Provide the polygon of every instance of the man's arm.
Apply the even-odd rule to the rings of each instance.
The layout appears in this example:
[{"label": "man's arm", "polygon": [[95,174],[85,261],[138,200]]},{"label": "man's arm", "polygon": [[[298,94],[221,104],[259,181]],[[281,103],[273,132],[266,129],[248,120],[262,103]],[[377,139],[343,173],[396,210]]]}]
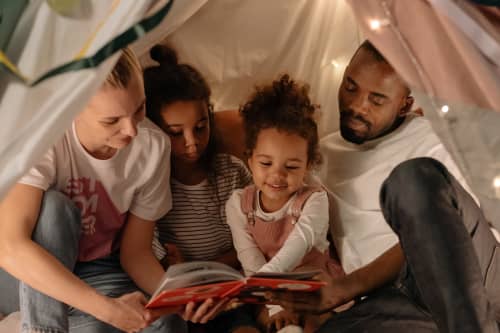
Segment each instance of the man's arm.
[{"label": "man's arm", "polygon": [[402,268],[404,261],[404,256],[400,245],[396,244],[371,263],[342,277],[333,278],[326,276],[321,277],[329,284],[322,288],[321,293],[278,292],[268,293],[267,297],[272,301],[277,302],[285,308],[294,311],[316,313],[324,313],[349,302],[395,280]]},{"label": "man's arm", "polygon": [[367,265],[356,270],[342,277],[332,280],[332,295],[335,299],[337,294],[341,297],[338,302],[334,302],[336,306],[343,304],[352,300],[359,296],[363,296],[370,292],[395,280],[402,268],[404,261],[404,255],[399,242],[376,259]]},{"label": "man's arm", "polygon": [[143,327],[144,321],[138,306],[140,302],[137,295],[131,296],[125,299],[113,299],[105,297],[83,282],[58,261],[55,257],[31,239],[32,233],[36,225],[40,209],[44,191],[32,186],[17,183],[0,203],[0,267],[18,279],[23,281],[34,288],[60,301],[70,305],[124,330],[129,330]]}]

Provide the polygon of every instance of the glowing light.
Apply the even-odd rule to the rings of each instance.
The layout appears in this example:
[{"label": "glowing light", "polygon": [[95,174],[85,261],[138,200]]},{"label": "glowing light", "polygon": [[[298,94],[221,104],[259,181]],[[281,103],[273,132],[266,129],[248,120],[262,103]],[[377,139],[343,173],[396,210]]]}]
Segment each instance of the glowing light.
[{"label": "glowing light", "polygon": [[495,178],[493,182],[493,186],[496,188],[500,188],[500,176],[499,176],[495,177]]},{"label": "glowing light", "polygon": [[448,105],[444,105],[441,107],[441,111],[444,113],[450,112],[449,111],[449,107]]},{"label": "glowing light", "polygon": [[385,26],[389,25],[389,20],[385,19],[381,20],[377,19],[372,19],[368,21],[368,22],[370,29],[376,31]]},{"label": "glowing light", "polygon": [[338,68],[340,66],[338,62],[336,60],[332,60],[331,63],[331,64],[334,68]]},{"label": "glowing light", "polygon": [[380,20],[372,19],[374,20],[370,20],[369,23],[370,29],[375,30],[379,30],[381,28],[382,24]]}]

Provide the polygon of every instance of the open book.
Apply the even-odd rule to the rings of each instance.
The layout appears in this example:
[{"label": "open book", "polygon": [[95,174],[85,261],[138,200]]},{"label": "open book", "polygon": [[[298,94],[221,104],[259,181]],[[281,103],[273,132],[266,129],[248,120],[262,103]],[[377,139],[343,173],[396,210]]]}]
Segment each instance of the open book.
[{"label": "open book", "polygon": [[191,301],[200,301],[210,298],[234,297],[245,303],[267,303],[263,295],[268,290],[313,291],[317,290],[327,283],[311,279],[320,272],[314,271],[287,273],[260,273],[246,278],[238,271],[222,263],[207,261],[195,261],[170,266],[164,276],[157,289],[146,306],[148,308],[153,308],[185,304]]}]

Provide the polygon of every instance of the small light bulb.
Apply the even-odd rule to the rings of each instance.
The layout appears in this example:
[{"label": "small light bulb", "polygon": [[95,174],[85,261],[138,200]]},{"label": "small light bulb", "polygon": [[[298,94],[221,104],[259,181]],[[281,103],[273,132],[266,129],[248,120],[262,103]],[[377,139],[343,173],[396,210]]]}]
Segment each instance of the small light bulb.
[{"label": "small light bulb", "polygon": [[449,111],[449,107],[448,105],[444,105],[441,107],[441,111],[444,113],[447,113]]},{"label": "small light bulb", "polygon": [[493,186],[496,188],[500,188],[500,176],[499,176],[495,177],[495,178],[493,182]]},{"label": "small light bulb", "polygon": [[374,19],[373,19],[369,21],[370,29],[375,30],[381,29],[380,28],[382,24],[381,24],[380,20]]},{"label": "small light bulb", "polygon": [[337,61],[333,60],[332,59],[331,64],[332,66],[336,68],[340,67],[339,66],[339,63]]}]

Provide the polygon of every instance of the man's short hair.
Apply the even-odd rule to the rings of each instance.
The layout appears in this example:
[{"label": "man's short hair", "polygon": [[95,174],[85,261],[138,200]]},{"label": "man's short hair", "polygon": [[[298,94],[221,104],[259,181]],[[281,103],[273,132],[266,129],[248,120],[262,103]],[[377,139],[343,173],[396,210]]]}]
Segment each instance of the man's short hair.
[{"label": "man's short hair", "polygon": [[127,47],[122,50],[122,54],[111,72],[106,79],[105,84],[109,85],[115,88],[126,88],[129,82],[131,81],[132,75],[137,75],[137,77],[142,78],[142,71],[141,66],[136,56],[130,48]]},{"label": "man's short hair", "polygon": [[359,47],[358,50],[363,49],[367,51],[372,55],[375,60],[388,63],[388,62],[386,59],[380,52],[369,40],[365,40]]},{"label": "man's short hair", "polygon": [[[365,40],[359,47],[356,52],[355,55],[359,50],[363,49],[370,53],[370,54],[375,61],[382,62],[387,64],[395,71],[393,67],[387,60],[380,52],[369,40]],[[407,92],[409,95],[411,92],[410,87],[406,86]]]}]

